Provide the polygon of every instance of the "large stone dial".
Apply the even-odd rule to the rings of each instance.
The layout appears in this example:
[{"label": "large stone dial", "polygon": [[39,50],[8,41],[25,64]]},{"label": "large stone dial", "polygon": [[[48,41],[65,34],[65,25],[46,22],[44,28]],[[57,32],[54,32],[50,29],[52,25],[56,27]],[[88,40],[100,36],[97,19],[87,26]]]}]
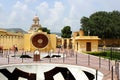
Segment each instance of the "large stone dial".
[{"label": "large stone dial", "polygon": [[49,40],[47,36],[44,34],[41,33],[33,35],[31,39],[33,46],[40,49],[45,48],[48,44]]}]

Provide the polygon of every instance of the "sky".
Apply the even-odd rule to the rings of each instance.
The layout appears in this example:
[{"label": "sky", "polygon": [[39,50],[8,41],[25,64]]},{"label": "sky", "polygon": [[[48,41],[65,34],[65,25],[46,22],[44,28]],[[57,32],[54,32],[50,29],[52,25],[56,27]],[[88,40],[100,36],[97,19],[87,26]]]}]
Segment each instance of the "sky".
[{"label": "sky", "polygon": [[0,0],[0,28],[20,28],[26,31],[28,31],[33,23],[33,21],[32,21],[35,15],[37,15],[38,16],[40,20],[40,24],[44,27],[47,27],[52,32],[61,32],[61,28],[62,30],[64,26],[70,26],[72,31],[79,31],[80,27],[81,27],[80,20],[83,16],[88,17],[92,14],[99,11],[105,11],[110,12],[114,10],[116,10],[120,11],[120,0]]}]

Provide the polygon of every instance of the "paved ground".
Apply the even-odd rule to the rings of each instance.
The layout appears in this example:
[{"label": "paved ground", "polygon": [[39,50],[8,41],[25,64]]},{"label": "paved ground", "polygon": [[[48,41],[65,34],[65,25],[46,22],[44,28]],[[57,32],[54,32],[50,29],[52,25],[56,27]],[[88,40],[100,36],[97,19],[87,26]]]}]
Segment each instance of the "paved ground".
[{"label": "paved ground", "polygon": [[[64,53],[63,52],[59,53],[60,54],[64,56],[66,55],[63,55],[65,54],[67,55],[66,56],[67,57],[57,58],[43,58],[39,61],[36,62],[39,63],[54,63],[71,64],[75,65],[84,66],[92,68],[97,69],[103,73],[104,75],[104,76],[103,80],[112,80],[111,77],[112,73],[111,75],[111,66],[113,65],[114,72],[113,75],[113,80],[118,80],[116,77],[115,71],[115,67],[114,64],[115,66],[115,61],[110,61],[107,59],[101,58],[86,54],[82,53],[77,53],[77,56],[75,52],[74,55],[70,54],[68,51],[66,53],[62,54]],[[0,54],[0,65],[13,64],[29,63],[34,63],[37,61],[33,61],[33,58],[24,58],[24,59],[17,57],[12,57],[10,56],[14,56],[13,52],[9,52],[9,56],[8,58],[8,54],[7,56],[8,52],[4,52],[4,54]],[[33,54],[34,53],[28,52],[26,52],[26,54],[32,56]],[[20,55],[22,55],[22,51],[19,51],[17,54],[17,56]],[[57,51],[56,54],[59,54],[58,53]]]}]

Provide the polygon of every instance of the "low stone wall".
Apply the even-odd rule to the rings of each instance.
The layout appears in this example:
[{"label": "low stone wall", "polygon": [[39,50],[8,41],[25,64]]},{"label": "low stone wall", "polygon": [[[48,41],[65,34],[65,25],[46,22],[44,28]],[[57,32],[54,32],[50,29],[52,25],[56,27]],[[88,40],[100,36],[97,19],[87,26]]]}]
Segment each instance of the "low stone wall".
[{"label": "low stone wall", "polygon": [[102,39],[100,40],[99,41],[99,47],[103,47],[101,46],[106,45],[108,47],[112,46],[111,45],[115,47],[119,47],[120,45],[120,39]]}]

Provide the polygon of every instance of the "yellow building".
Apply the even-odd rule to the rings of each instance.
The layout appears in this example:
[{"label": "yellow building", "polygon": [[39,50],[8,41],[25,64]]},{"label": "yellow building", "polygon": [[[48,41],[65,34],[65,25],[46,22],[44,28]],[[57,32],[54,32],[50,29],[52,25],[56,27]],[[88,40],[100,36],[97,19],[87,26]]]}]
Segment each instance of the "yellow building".
[{"label": "yellow building", "polygon": [[21,33],[15,33],[9,32],[3,29],[0,29],[0,48],[1,46],[4,50],[9,49],[13,49],[14,44],[15,45],[19,47],[19,49],[23,49],[24,47],[23,48],[24,39],[24,35]]},{"label": "yellow building", "polygon": [[91,51],[92,52],[98,51],[98,41],[101,39],[97,37],[99,36],[84,36],[84,34],[83,30],[78,31],[80,32],[74,32],[73,35],[73,45],[75,50],[81,52]]},{"label": "yellow building", "polygon": [[39,28],[42,28],[40,24],[39,23],[39,17],[37,16],[36,15],[33,19],[33,24],[31,26],[29,31],[27,32],[29,33],[23,33],[25,34],[21,33],[17,32],[18,33],[14,32],[16,33],[12,32],[10,32],[4,29],[0,29],[0,47],[4,49],[4,50],[7,49],[13,49],[13,46],[17,46],[17,47],[20,51],[21,49],[25,51],[33,51],[37,49],[41,50],[39,51],[43,51],[47,52],[51,50],[55,51],[56,49],[56,35],[54,34],[47,34],[46,32],[42,32],[41,30],[38,31]]},{"label": "yellow building", "polygon": [[73,37],[71,38],[60,38],[56,37],[56,34],[47,34],[46,32],[42,32],[41,29],[42,27],[39,22],[40,21],[38,16],[35,16],[33,19],[33,23],[30,28],[28,32],[26,33],[17,32],[13,33],[14,32],[8,32],[7,30],[1,29],[0,30],[0,49],[3,48],[4,50],[7,49],[11,49],[14,47],[12,46],[17,46],[20,51],[21,49],[25,51],[36,51],[34,50],[38,49],[43,52],[47,52],[51,50],[54,51],[56,51],[56,46],[61,46],[66,49],[74,49],[76,51],[83,52],[90,51],[95,52],[93,51],[98,51],[98,41],[101,40],[97,37],[99,36],[84,36],[84,32],[81,30],[77,32],[75,32],[73,33]]},{"label": "yellow building", "polygon": [[57,46],[63,45],[62,46],[63,48],[70,49],[74,49],[75,51],[82,52],[87,52],[88,51],[93,52],[98,51],[98,41],[101,39],[97,37],[99,36],[84,36],[84,31],[83,30],[79,30],[81,31],[73,32],[73,37],[71,38],[57,38]]},{"label": "yellow building", "polygon": [[33,19],[33,23],[30,28],[30,29],[27,34],[24,34],[24,50],[31,51],[35,51],[33,50],[39,49],[40,51],[47,52],[51,50],[55,51],[56,49],[56,35],[54,34],[48,34],[45,32],[40,31],[42,30],[37,30],[43,27],[39,24],[39,20],[40,21],[38,16],[35,16]]},{"label": "yellow building", "polygon": [[[37,49],[41,50],[39,51],[47,52],[51,50],[55,51],[56,49],[56,35],[54,34],[48,34],[44,32],[35,32],[32,34],[33,33],[29,34],[24,34],[24,49],[27,51],[33,51]],[[36,38],[38,36],[44,36],[42,37],[38,38],[40,37]],[[45,36],[45,40],[44,38]]]}]

